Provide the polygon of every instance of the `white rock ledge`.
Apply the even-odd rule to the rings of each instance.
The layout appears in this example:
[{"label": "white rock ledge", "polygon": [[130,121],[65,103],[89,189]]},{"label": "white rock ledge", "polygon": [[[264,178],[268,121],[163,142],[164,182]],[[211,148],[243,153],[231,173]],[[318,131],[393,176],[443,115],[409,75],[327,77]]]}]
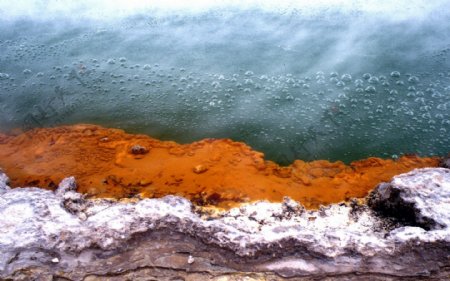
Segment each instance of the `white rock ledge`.
[{"label": "white rock ledge", "polygon": [[448,280],[450,264],[450,170],[443,168],[425,168],[397,176],[389,184],[380,184],[368,198],[369,206],[356,203],[330,205],[315,211],[307,211],[299,204],[287,198],[283,203],[258,202],[223,212],[211,213],[197,209],[186,199],[170,195],[160,199],[144,199],[135,201],[97,200],[86,199],[76,191],[75,178],[65,178],[55,192],[32,187],[10,189],[6,175],[0,172],[0,279],[23,280],[124,280],[151,276],[159,281],[180,278],[186,280],[210,280],[225,277],[232,281],[243,273],[278,280],[289,277],[304,278],[311,277],[332,280],[391,280],[420,277],[432,280]]}]

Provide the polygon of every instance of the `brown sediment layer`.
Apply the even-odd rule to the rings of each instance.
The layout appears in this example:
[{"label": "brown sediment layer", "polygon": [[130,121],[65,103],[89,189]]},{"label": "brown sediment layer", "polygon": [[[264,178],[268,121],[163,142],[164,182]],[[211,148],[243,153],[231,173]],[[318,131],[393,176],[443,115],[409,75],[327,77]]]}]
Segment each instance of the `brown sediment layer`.
[{"label": "brown sediment layer", "polygon": [[0,165],[10,177],[12,186],[36,186],[52,189],[64,178],[72,175],[76,177],[79,191],[93,197],[103,197],[126,198],[139,194],[144,197],[160,197],[170,194],[183,196],[200,205],[214,205],[227,208],[238,203],[265,199],[280,202],[286,195],[298,201],[308,208],[316,208],[321,204],[335,203],[354,197],[363,197],[380,182],[389,180],[395,175],[407,172],[415,168],[439,166],[439,158],[421,158],[414,156],[404,156],[395,161],[390,159],[370,158],[353,162],[349,165],[339,162],[330,162],[323,160],[308,162],[297,160],[290,166],[281,167],[270,161],[264,160],[262,153],[253,150],[245,144],[227,139],[206,139],[195,143],[182,145],[171,141],[160,141],[144,135],[131,135],[117,129],[109,129],[93,125],[75,125],[53,128],[36,129],[14,136],[0,134]]}]

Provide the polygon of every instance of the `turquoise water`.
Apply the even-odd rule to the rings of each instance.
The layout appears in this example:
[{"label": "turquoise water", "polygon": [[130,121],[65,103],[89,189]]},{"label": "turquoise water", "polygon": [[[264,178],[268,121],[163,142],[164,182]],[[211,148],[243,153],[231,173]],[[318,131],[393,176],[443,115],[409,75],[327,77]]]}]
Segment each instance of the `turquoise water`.
[{"label": "turquoise water", "polygon": [[33,7],[35,13],[12,8],[10,18],[1,2],[0,44],[0,128],[5,131],[15,128],[25,129],[77,123],[93,123],[185,143],[205,138],[230,138],[244,142],[265,153],[267,158],[285,164],[295,159],[322,159],[350,161],[370,156],[396,157],[406,153],[425,155],[443,155],[450,151],[450,9],[446,3],[430,7],[425,1],[416,7],[412,1],[408,7],[387,6],[375,12],[362,5],[355,8],[331,6],[274,9],[257,6],[226,6],[186,12],[175,10],[133,10],[115,17],[113,10],[95,14],[79,12],[81,8],[38,14],[48,6]]}]

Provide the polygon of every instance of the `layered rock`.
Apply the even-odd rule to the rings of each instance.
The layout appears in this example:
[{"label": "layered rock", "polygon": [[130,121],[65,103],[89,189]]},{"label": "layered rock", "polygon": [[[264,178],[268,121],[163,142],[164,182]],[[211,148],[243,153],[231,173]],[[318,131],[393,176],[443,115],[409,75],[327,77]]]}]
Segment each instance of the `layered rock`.
[{"label": "layered rock", "polygon": [[[280,280],[284,278],[296,278],[291,280],[386,280],[449,279],[450,257],[450,170],[442,168],[427,168],[416,170],[396,177],[388,184],[379,185],[369,196],[369,206],[356,200],[346,204],[336,204],[309,211],[300,204],[288,198],[281,203],[261,201],[224,211],[212,208],[195,207],[189,200],[171,195],[158,199],[131,199],[125,200],[89,199],[77,192],[74,178],[66,178],[54,192],[32,187],[9,189],[4,173],[0,178],[0,278],[18,280],[242,280]],[[404,220],[402,215],[410,212],[410,219]]]},{"label": "layered rock", "polygon": [[13,136],[9,135],[0,135],[0,164],[11,178],[11,186],[35,186],[55,190],[59,182],[69,174],[77,178],[78,192],[94,197],[130,198],[134,197],[159,198],[168,195],[182,196],[201,206],[210,205],[230,208],[240,203],[261,200],[281,202],[286,195],[301,203],[308,209],[317,208],[322,204],[336,203],[355,197],[364,197],[380,182],[389,180],[395,175],[407,172],[415,168],[436,167],[439,163],[439,158],[421,158],[414,156],[404,156],[396,160],[390,159],[369,158],[346,165],[341,162],[330,162],[322,160],[310,162],[298,160],[288,167],[281,167],[270,161],[265,160],[262,153],[253,150],[245,144],[225,139],[208,139],[193,143],[183,145],[168,141],[160,141],[144,135],[127,134],[120,130],[104,128],[92,125],[78,125],[61,127],[37,129]]}]

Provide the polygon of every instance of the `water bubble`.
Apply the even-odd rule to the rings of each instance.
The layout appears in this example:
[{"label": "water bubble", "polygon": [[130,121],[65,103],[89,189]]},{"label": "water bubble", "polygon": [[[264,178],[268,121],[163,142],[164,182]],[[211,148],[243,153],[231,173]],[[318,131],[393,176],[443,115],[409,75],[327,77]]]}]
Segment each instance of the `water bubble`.
[{"label": "water bubble", "polygon": [[365,105],[371,105],[372,103],[373,102],[369,99],[364,99],[363,102]]},{"label": "water bubble", "polygon": [[341,80],[345,82],[350,82],[352,80],[352,76],[349,74],[344,74],[341,76]]},{"label": "water bubble", "polygon": [[325,77],[324,75],[316,75],[315,79],[317,80],[321,80],[322,78],[322,80],[326,78]]},{"label": "water bubble", "polygon": [[428,112],[423,114],[420,116],[424,119],[431,119],[432,118],[430,113]]},{"label": "water bubble", "polygon": [[331,72],[330,75],[330,77],[335,78],[333,77],[338,77],[339,76],[337,72]]},{"label": "water bubble", "polygon": [[436,106],[438,107],[435,107],[439,110],[447,110],[447,104],[446,103],[442,103]]},{"label": "water bubble", "polygon": [[10,77],[9,74],[5,73],[0,73],[0,79],[5,79],[5,80],[9,78]]},{"label": "water bubble", "polygon": [[419,78],[415,76],[412,76],[408,78],[408,82],[411,83],[415,83],[419,82]]},{"label": "water bubble", "polygon": [[394,72],[391,72],[390,76],[394,78],[399,78],[401,74],[399,73],[401,72],[396,71],[392,71]]},{"label": "water bubble", "polygon": [[255,74],[251,71],[249,70],[245,72],[245,75],[248,76],[252,76]]},{"label": "water bubble", "polygon": [[335,84],[339,81],[338,78],[334,77],[333,77],[329,79],[330,82],[334,84]]},{"label": "water bubble", "polygon": [[428,111],[432,108],[431,107],[427,105],[423,105],[425,106],[422,106],[418,109],[421,111],[427,112]]},{"label": "water bubble", "polygon": [[398,93],[398,91],[396,90],[392,90],[388,93],[391,95],[397,95]]},{"label": "water bubble", "polygon": [[368,81],[370,84],[377,84],[379,83],[379,79],[375,76],[373,76],[369,78]]},{"label": "water bubble", "polygon": [[32,71],[29,69],[25,69],[24,71],[23,69],[23,74],[28,75],[29,73],[30,75]]},{"label": "water bubble", "polygon": [[216,89],[221,88],[221,86],[219,82],[217,81],[213,81],[211,84],[212,87]]},{"label": "water bubble", "polygon": [[[345,93],[340,93],[339,95],[338,93],[338,98],[341,99],[347,99],[347,97]],[[334,101],[337,102],[339,102],[339,100]]]},{"label": "water bubble", "polygon": [[[434,98],[442,98],[443,96],[440,92],[436,91],[432,94],[433,99]],[[418,95],[422,96],[425,94],[421,91],[416,92],[418,93]]]},{"label": "water bubble", "polygon": [[365,92],[370,93],[374,93],[376,92],[376,88],[373,86],[369,86],[365,88]]},{"label": "water bubble", "polygon": [[405,83],[401,80],[397,81],[396,80],[396,85],[401,86],[405,85],[403,84]]},{"label": "water bubble", "polygon": [[107,63],[112,65],[115,64],[115,60],[113,59],[109,59],[108,58]]},{"label": "water bubble", "polygon": [[354,82],[355,86],[358,87],[362,87],[364,83],[364,81],[360,79],[356,79]]},{"label": "water bubble", "polygon": [[148,64],[145,64],[143,67],[144,70],[150,70],[151,68],[152,67]]},{"label": "water bubble", "polygon": [[124,57],[121,57],[120,56],[119,61],[123,63],[127,61],[128,60]]},{"label": "water bubble", "polygon": [[345,83],[342,81],[338,81],[336,84],[336,86],[341,87],[345,86]]},{"label": "water bubble", "polygon": [[369,80],[367,79],[371,78],[371,74],[369,73],[365,73],[361,76],[366,80]]},{"label": "water bubble", "polygon": [[412,110],[408,109],[407,108],[404,112],[405,115],[414,116],[414,112]]},{"label": "water bubble", "polygon": [[244,84],[249,85],[249,84],[252,85],[253,84],[253,80],[251,79],[244,79]]}]

